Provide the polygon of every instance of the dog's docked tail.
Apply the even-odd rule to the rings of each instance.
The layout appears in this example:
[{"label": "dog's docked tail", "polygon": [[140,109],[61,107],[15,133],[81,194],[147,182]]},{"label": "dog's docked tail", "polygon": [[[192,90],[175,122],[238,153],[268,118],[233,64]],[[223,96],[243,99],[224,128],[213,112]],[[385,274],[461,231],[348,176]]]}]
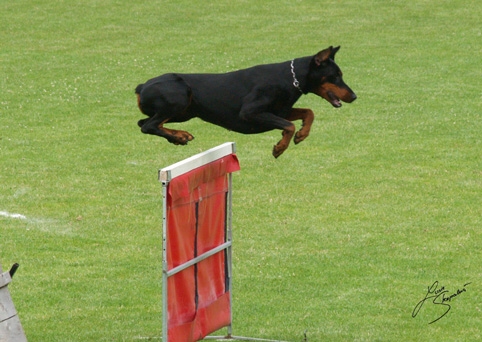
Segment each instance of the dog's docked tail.
[{"label": "dog's docked tail", "polygon": [[135,89],[135,93],[138,94],[140,94],[141,90],[142,91],[144,84],[139,84]]},{"label": "dog's docked tail", "polygon": [[141,101],[140,94],[143,88],[144,84],[139,84],[135,89],[135,93],[137,96],[137,103],[139,108],[141,112],[143,112],[141,106]]}]

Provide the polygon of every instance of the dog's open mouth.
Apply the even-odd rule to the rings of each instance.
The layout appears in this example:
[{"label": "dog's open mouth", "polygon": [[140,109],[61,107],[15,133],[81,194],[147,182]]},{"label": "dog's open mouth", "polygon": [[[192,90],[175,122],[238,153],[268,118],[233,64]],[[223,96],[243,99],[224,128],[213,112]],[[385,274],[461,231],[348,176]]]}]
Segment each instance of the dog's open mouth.
[{"label": "dog's open mouth", "polygon": [[339,98],[335,96],[335,94],[331,92],[328,92],[328,97],[329,95],[330,100],[329,102],[336,108],[338,108],[342,106],[341,102]]}]

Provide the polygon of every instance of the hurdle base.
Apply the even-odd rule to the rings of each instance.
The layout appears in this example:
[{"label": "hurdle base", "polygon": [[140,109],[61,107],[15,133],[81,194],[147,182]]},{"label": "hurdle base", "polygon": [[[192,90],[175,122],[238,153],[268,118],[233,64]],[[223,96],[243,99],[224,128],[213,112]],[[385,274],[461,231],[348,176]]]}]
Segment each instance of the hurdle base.
[{"label": "hurdle base", "polygon": [[226,341],[240,340],[247,341],[256,341],[275,342],[288,342],[286,341],[278,340],[274,340],[258,338],[247,337],[237,336],[227,335],[225,336],[208,336],[203,339],[203,341],[206,340]]}]

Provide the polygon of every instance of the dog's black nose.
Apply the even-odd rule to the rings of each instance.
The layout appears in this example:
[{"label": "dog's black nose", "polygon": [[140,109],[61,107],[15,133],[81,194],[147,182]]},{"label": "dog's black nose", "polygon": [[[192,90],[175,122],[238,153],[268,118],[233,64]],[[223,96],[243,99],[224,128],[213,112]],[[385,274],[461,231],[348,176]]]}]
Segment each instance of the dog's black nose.
[{"label": "dog's black nose", "polygon": [[352,101],[353,101],[357,99],[357,95],[354,93],[352,93]]}]

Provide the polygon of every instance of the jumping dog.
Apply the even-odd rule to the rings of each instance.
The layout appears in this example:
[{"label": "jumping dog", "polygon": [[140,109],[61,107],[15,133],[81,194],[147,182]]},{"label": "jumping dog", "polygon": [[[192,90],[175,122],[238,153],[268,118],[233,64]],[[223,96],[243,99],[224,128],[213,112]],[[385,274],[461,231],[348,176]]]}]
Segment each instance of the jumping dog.
[{"label": "jumping dog", "polygon": [[[335,55],[341,47],[330,47],[313,56],[303,57],[280,63],[260,65],[236,71],[220,74],[191,74],[169,73],[150,79],[146,83],[138,85],[135,90],[140,111],[149,117],[137,122],[143,133],[160,136],[177,145],[185,145],[195,138],[187,131],[169,129],[163,126],[171,122],[185,122],[195,117],[233,131],[245,134],[255,134],[277,129],[282,130],[282,138],[273,148],[273,155],[276,159],[287,149],[292,137],[296,145],[307,138],[315,115],[311,109],[293,108],[298,99],[304,94],[313,93],[323,98],[337,108],[341,107],[341,101],[351,103],[358,97],[343,80],[341,70],[335,62]],[[295,133],[294,120],[302,120],[302,128]]]}]

